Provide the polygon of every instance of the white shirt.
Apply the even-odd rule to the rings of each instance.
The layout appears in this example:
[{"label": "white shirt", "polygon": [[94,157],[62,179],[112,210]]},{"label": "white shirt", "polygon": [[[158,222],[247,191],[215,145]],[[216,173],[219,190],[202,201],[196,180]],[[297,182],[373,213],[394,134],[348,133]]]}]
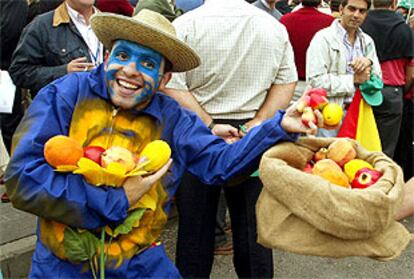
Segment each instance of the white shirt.
[{"label": "white shirt", "polygon": [[[103,46],[96,36],[92,29],[91,24],[87,25],[84,16],[82,15],[72,8],[66,3],[69,15],[72,21],[75,25],[88,47],[90,57],[91,57],[92,61],[89,61],[97,65],[103,62]],[[94,7],[94,12],[98,11]]]},{"label": "white shirt", "polygon": [[242,119],[253,118],[265,99],[269,88],[274,84],[284,84],[298,81],[292,48],[285,27],[264,11],[253,7],[243,0],[208,0],[204,5],[177,18],[173,23],[176,28],[178,38],[184,41],[196,50],[202,61],[200,67],[185,73],[175,73],[168,86],[175,89],[188,90],[193,94],[201,106],[215,119]]}]

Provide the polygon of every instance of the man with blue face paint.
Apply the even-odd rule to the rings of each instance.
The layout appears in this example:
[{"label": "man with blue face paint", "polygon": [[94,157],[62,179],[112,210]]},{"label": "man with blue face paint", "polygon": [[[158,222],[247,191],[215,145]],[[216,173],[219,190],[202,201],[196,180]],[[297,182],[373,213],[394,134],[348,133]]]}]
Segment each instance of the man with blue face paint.
[{"label": "man with blue face paint", "polygon": [[[165,253],[163,245],[157,242],[167,219],[170,208],[171,198],[175,193],[185,169],[207,184],[222,184],[233,176],[248,174],[257,168],[262,153],[279,141],[295,141],[300,133],[316,133],[317,126],[306,127],[301,123],[300,115],[294,107],[286,111],[278,111],[273,118],[252,129],[243,139],[231,145],[226,144],[221,138],[214,136],[195,114],[184,109],[169,97],[157,92],[158,88],[163,88],[171,78],[171,72],[182,72],[191,70],[201,64],[198,55],[188,46],[176,38],[175,29],[168,20],[159,14],[147,10],[143,10],[133,18],[105,13],[95,15],[91,21],[94,32],[102,42],[111,52],[106,62],[90,72],[75,73],[65,76],[42,89],[33,101],[14,138],[15,149],[6,173],[6,186],[14,206],[39,216],[36,247],[29,278],[88,278],[95,277],[91,267],[95,266],[101,250],[95,245],[105,230],[112,237],[102,238],[106,246],[105,277],[110,278],[180,278],[180,274]],[[172,149],[172,158],[159,171],[147,176],[130,176],[119,188],[91,185],[80,174],[56,172],[45,160],[43,152],[46,141],[56,135],[66,135],[77,141],[83,146],[97,145],[107,149],[112,146],[123,147],[138,155],[147,143],[159,139],[166,141]],[[113,231],[123,223],[122,231]],[[316,112],[320,124],[322,120],[321,115]]]}]

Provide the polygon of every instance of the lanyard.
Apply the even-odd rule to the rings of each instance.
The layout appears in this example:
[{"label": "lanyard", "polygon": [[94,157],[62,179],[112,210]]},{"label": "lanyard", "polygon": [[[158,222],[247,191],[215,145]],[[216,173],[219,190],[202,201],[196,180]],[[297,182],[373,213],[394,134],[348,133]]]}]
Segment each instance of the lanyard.
[{"label": "lanyard", "polygon": [[100,62],[98,60],[100,57],[101,48],[102,44],[98,41],[98,46],[96,50],[95,55],[92,51],[89,46],[88,44],[88,48],[89,54],[90,56],[92,61],[91,62],[97,67]]}]

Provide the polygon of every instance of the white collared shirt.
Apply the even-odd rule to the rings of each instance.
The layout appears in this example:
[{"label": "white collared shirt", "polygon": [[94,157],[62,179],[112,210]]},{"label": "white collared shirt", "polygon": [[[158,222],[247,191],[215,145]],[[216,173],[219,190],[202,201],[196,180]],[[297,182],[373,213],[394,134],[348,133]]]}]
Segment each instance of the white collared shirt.
[{"label": "white collared shirt", "polygon": [[[91,57],[92,61],[89,61],[97,65],[103,62],[103,46],[96,36],[92,29],[91,24],[87,25],[84,16],[82,15],[72,8],[66,3],[69,15],[72,21],[75,25],[77,29],[80,33],[86,43],[88,47],[90,57]],[[94,7],[94,12],[98,11]]]},{"label": "white collared shirt", "polygon": [[253,118],[263,103],[272,84],[285,84],[297,81],[297,75],[293,52],[287,32],[285,27],[265,11],[254,8],[244,0],[207,0],[204,5],[177,18],[173,23],[176,28],[178,38],[184,41],[196,50],[200,55],[202,62],[199,67],[191,71],[183,73],[174,73],[172,80],[168,83],[168,87],[181,90],[189,90],[206,111],[215,119],[240,119]]}]

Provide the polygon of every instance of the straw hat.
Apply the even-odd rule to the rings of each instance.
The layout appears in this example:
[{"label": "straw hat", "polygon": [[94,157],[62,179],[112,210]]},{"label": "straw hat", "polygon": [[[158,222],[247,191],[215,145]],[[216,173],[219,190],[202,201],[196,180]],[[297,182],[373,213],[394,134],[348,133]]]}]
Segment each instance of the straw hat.
[{"label": "straw hat", "polygon": [[186,44],[177,38],[174,26],[164,17],[160,14],[146,9],[144,9],[133,17],[129,17],[110,13],[96,13],[91,19],[91,24],[92,28],[99,40],[103,43],[106,48],[110,49],[114,41],[119,40],[128,40],[142,45],[157,51],[160,53],[172,63],[172,72],[184,72],[195,68],[200,65],[201,61],[197,53]]}]

